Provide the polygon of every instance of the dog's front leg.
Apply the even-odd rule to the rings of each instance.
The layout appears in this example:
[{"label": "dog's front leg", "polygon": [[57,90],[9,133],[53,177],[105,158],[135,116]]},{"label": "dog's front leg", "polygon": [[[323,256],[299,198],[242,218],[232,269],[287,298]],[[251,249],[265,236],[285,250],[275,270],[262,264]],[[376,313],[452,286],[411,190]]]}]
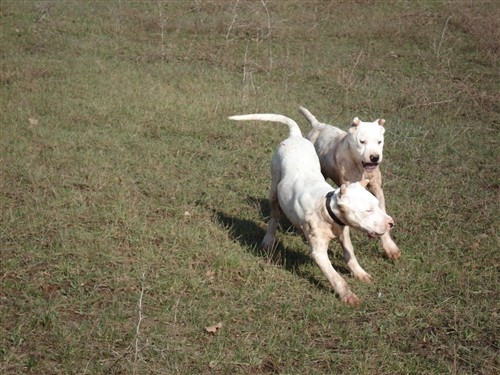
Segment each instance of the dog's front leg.
[{"label": "dog's front leg", "polygon": [[[392,259],[399,259],[401,256],[401,252],[399,248],[396,244],[391,237],[389,232],[387,232],[381,236],[382,246],[387,256]],[[379,207],[386,213],[385,199],[384,195],[383,190],[380,183],[374,183],[370,182],[368,186],[368,190],[379,200]]]},{"label": "dog's front leg", "polygon": [[305,233],[311,246],[312,252],[311,256],[339,296],[341,301],[353,306],[359,305],[360,301],[358,297],[352,292],[344,279],[336,271],[333,267],[328,256],[328,249],[329,239],[318,236],[313,233]]},{"label": "dog's front leg", "polygon": [[381,236],[382,246],[387,256],[392,259],[399,259],[401,256],[401,251],[388,232],[385,233],[385,234]]},{"label": "dog's front leg", "polygon": [[379,207],[385,212],[386,212],[385,198],[381,184],[376,178],[373,178],[370,182],[367,187],[370,192],[378,199],[379,203]]},{"label": "dog's front leg", "polygon": [[356,257],[354,253],[354,249],[350,237],[350,231],[348,226],[345,226],[339,239],[344,252],[344,259],[347,265],[352,272],[355,277],[360,280],[364,282],[370,283],[373,277],[363,269],[358,262]]}]

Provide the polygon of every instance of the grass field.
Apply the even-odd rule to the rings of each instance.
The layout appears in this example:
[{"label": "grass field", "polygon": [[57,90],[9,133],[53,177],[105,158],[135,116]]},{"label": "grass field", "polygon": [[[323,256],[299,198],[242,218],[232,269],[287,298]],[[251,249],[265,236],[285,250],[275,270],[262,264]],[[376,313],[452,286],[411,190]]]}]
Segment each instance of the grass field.
[{"label": "grass field", "polygon": [[[499,76],[500,4],[494,1],[154,1],[0,1],[0,172],[0,374],[498,374],[500,370],[499,134],[500,114]],[[387,260],[378,242],[355,234],[353,241],[360,263],[375,279],[367,285],[349,276],[338,243],[331,243],[331,261],[363,302],[355,309],[341,303],[308,255],[308,247],[299,233],[283,221],[276,252],[267,254],[259,249],[268,217],[269,164],[273,150],[289,131],[282,125],[266,123],[236,123],[226,120],[228,115],[258,112],[280,113],[296,119],[305,133],[310,128],[298,111],[299,104],[309,108],[320,120],[346,128],[356,115],[364,120],[387,119],[383,171],[388,210],[397,223],[392,235],[404,253],[400,261]]]}]

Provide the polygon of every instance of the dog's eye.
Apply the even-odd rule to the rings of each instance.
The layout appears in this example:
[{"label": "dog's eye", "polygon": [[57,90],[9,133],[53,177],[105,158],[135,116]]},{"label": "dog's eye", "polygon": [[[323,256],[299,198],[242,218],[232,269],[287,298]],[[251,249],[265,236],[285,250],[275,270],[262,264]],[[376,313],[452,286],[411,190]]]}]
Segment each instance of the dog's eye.
[{"label": "dog's eye", "polygon": [[383,141],[378,141],[379,146],[382,142]]},{"label": "dog's eye", "polygon": [[373,209],[367,209],[366,212],[368,213],[372,213],[373,211]]},{"label": "dog's eye", "polygon": [[365,140],[360,140],[361,145],[362,144],[365,144]]}]

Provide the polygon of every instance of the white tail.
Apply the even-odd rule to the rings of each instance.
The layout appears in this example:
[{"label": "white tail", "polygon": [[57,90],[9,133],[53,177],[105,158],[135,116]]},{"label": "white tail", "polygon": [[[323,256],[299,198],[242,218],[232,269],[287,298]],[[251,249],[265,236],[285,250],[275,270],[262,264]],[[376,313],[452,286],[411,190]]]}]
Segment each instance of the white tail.
[{"label": "white tail", "polygon": [[301,131],[297,123],[293,120],[285,116],[277,114],[248,114],[246,115],[240,115],[230,116],[229,119],[238,121],[255,120],[275,122],[283,123],[289,127],[289,137],[295,136],[302,137]]},{"label": "white tail", "polygon": [[299,110],[302,114],[308,121],[311,125],[313,127],[321,127],[324,125],[318,121],[315,116],[310,113],[305,107],[300,106],[299,109]]}]

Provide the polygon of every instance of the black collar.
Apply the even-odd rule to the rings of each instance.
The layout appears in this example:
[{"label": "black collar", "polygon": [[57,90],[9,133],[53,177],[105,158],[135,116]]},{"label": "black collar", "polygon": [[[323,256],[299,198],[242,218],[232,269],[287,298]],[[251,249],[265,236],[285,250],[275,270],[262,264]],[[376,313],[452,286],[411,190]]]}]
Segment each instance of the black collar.
[{"label": "black collar", "polygon": [[330,216],[334,221],[336,223],[341,226],[346,226],[334,213],[331,208],[331,204],[330,206],[331,199],[334,194],[334,191],[330,191],[326,196],[326,208]]}]

